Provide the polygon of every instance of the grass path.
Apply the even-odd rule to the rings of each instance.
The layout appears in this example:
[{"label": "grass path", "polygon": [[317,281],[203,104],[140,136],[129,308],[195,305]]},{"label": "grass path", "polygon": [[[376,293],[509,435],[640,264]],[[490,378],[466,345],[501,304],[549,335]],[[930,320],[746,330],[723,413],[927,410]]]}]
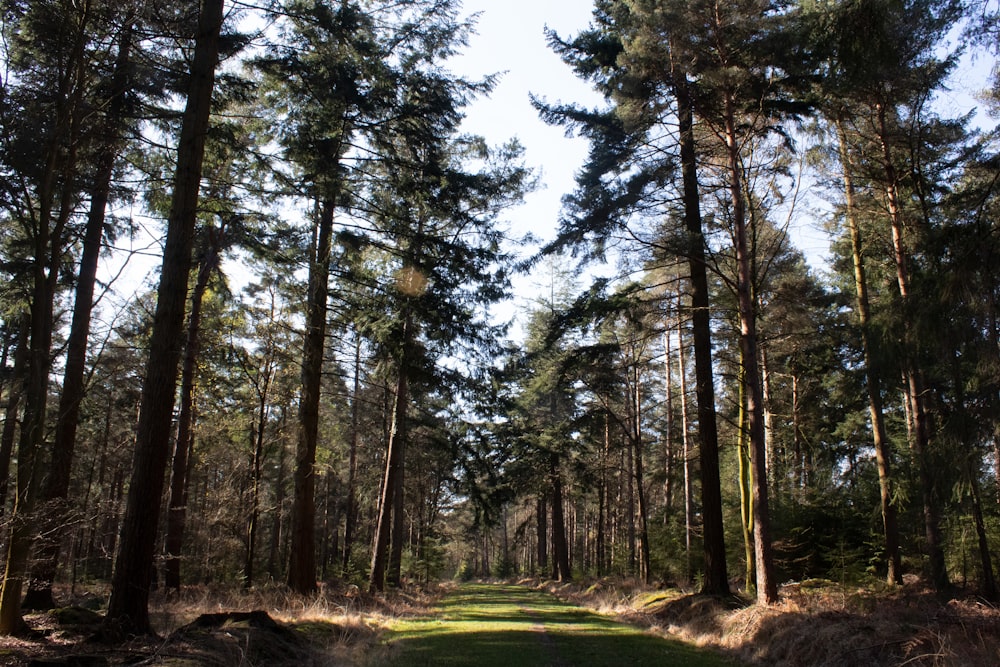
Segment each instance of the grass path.
[{"label": "grass path", "polygon": [[555,667],[644,665],[661,667],[725,667],[733,664],[716,655],[681,643],[654,636],[639,629],[559,600],[547,593],[521,586],[489,584],[465,584],[446,595],[429,617],[401,621],[392,627],[373,665],[456,667],[521,667],[542,666]]}]

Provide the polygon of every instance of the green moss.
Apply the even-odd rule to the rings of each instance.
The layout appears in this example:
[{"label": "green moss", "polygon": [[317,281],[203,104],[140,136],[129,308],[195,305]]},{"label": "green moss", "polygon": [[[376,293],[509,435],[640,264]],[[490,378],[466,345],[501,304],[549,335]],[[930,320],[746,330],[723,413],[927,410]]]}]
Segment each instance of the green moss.
[{"label": "green moss", "polygon": [[667,640],[598,614],[563,602],[544,592],[512,585],[467,584],[460,587],[441,601],[435,614],[431,617],[401,621],[393,625],[382,650],[369,664],[408,666],[431,665],[446,667],[452,666],[503,667],[561,664],[569,665],[608,666],[678,664],[694,667],[719,667],[730,664],[716,654],[695,648],[680,642]]}]

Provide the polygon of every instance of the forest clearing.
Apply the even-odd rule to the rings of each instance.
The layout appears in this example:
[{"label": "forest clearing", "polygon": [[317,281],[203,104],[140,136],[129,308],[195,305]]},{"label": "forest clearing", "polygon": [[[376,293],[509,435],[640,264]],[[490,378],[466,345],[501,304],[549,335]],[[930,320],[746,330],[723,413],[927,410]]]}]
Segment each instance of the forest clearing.
[{"label": "forest clearing", "polygon": [[[1000,2],[992,0],[594,0],[585,18],[563,30],[539,19],[580,10],[580,0],[510,1],[465,0],[3,0],[0,24],[0,659],[44,664],[271,664],[499,662],[521,653],[550,665],[610,664],[615,657],[770,665],[985,665],[998,662],[1000,508]],[[529,36],[580,95],[564,100],[521,81]],[[512,82],[535,124],[585,149],[576,165],[563,150],[522,144],[505,82]],[[532,198],[551,185],[536,157],[572,172],[555,208],[541,215]],[[482,30],[493,34],[474,76],[463,58]],[[821,260],[797,246],[803,228],[823,237]],[[493,108],[485,134],[467,124],[475,109]]]}]

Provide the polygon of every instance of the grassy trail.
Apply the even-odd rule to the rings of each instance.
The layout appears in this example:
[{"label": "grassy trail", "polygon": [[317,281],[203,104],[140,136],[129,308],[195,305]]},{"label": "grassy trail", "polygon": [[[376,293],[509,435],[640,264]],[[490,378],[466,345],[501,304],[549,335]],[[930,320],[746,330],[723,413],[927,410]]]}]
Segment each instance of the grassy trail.
[{"label": "grassy trail", "polygon": [[639,629],[564,602],[544,592],[514,585],[466,584],[447,594],[430,617],[402,621],[394,625],[373,665],[455,667],[521,667],[542,666],[555,667],[644,665],[662,667],[722,667],[733,665],[714,654],[646,633]]}]

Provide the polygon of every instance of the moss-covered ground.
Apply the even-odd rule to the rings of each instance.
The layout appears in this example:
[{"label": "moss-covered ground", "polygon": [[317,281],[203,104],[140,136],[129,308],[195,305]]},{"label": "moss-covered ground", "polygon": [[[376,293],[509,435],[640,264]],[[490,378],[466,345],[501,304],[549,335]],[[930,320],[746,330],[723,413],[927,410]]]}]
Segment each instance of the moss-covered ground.
[{"label": "moss-covered ground", "polygon": [[396,622],[386,635],[384,645],[371,656],[373,665],[455,667],[606,666],[648,666],[721,667],[732,664],[716,654],[683,643],[662,638],[616,620],[562,601],[547,593],[524,586],[476,583],[459,586],[444,597],[429,616]]}]

